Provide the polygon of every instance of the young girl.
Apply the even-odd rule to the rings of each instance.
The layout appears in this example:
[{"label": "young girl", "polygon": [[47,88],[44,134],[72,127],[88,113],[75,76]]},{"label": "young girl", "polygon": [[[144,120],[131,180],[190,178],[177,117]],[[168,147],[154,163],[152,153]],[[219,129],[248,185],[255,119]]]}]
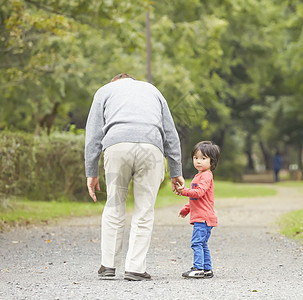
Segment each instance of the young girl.
[{"label": "young girl", "polygon": [[177,188],[176,194],[189,197],[189,202],[181,210],[179,214],[183,219],[190,212],[190,223],[194,225],[191,243],[191,247],[194,253],[193,266],[190,270],[182,274],[183,277],[190,278],[209,278],[213,277],[211,258],[209,249],[207,243],[211,234],[211,229],[215,226],[217,226],[217,217],[214,208],[214,191],[212,170],[214,170],[217,164],[220,154],[220,147],[209,141],[202,141],[195,145],[192,152],[193,163],[198,172],[195,176],[191,183],[191,188],[181,187]]}]

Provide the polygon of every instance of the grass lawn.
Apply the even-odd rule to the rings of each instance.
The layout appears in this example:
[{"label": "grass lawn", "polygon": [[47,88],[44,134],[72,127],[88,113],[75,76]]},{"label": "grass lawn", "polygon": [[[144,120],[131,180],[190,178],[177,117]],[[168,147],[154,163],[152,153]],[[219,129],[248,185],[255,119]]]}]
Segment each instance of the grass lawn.
[{"label": "grass lawn", "polygon": [[300,181],[284,181],[276,183],[279,186],[288,187],[297,188],[297,191],[303,194],[303,182],[302,180]]},{"label": "grass lawn", "polygon": [[277,193],[276,189],[260,184],[250,183],[252,184],[244,183],[235,183],[223,181],[215,181],[214,184],[215,194],[215,198],[236,198],[257,197],[275,196]]},{"label": "grass lawn", "polygon": [[[248,184],[236,183],[220,181],[215,181],[214,185],[215,191],[215,198],[238,198],[255,197],[259,197],[272,196],[277,194],[277,191],[273,188],[259,184]],[[171,185],[169,181],[167,181],[164,187],[161,188],[158,194],[156,204],[156,208],[160,208],[166,206],[180,203],[181,204],[186,203],[188,198],[176,195],[172,192]],[[185,186],[190,187],[191,180],[186,180]]]},{"label": "grass lawn", "polygon": [[[302,244],[303,242],[303,210],[298,210],[296,211],[290,212],[284,215],[279,218],[278,222],[281,228],[281,233],[285,235],[290,238],[292,238],[296,240],[299,240]],[[292,188],[296,188],[298,192],[303,194],[303,181],[283,181],[276,184],[279,186],[288,187]]]},{"label": "grass lawn", "polygon": [[102,210],[104,206],[104,202],[100,202],[94,203],[93,201],[88,203],[68,202],[59,202],[51,201],[51,202],[14,199],[10,201],[7,207],[0,206],[0,228],[5,226],[5,224],[11,225],[12,224],[21,224],[19,225],[29,224],[46,223],[53,220],[63,217],[72,216],[83,216],[101,214]]},{"label": "grass lawn", "polygon": [[[103,201],[82,203],[76,202],[55,202],[33,201],[21,199],[11,199],[7,206],[0,205],[0,229],[7,224],[31,224],[44,223],[64,217],[71,216],[101,215],[105,202]],[[248,197],[261,197],[275,195],[277,190],[263,185],[234,183],[219,181],[215,181],[215,197],[220,198],[237,197],[235,198]],[[176,204],[180,204],[181,207],[188,201],[186,197],[175,195],[172,191],[170,181],[167,181],[165,185],[159,191],[155,207],[158,208],[164,207]],[[128,211],[132,210],[134,205],[132,200],[127,200],[127,209]],[[186,180],[186,186],[190,187],[191,180]]]},{"label": "grass lawn", "polygon": [[299,240],[302,244],[303,242],[303,210],[297,210],[299,211],[294,211],[286,214],[280,217],[278,222],[282,228],[281,233],[285,235],[290,238],[292,238],[296,240]]},{"label": "grass lawn", "polygon": [[277,183],[276,184],[280,186],[290,187],[294,187],[303,188],[303,181],[281,181]]}]

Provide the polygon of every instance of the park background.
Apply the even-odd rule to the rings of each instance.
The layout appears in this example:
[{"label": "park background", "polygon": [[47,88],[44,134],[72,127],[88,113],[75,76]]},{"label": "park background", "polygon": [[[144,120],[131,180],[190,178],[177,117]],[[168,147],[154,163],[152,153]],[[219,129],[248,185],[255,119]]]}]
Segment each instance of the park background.
[{"label": "park background", "polygon": [[[212,140],[221,147],[222,153],[218,166],[214,173],[215,179],[233,182],[242,182],[257,175],[267,175],[265,180],[273,181],[272,159],[275,152],[279,149],[283,159],[282,180],[302,180],[303,110],[302,96],[303,92],[303,3],[298,0],[279,1],[257,0],[225,0],[203,1],[194,0],[154,1],[122,0],[87,1],[79,0],[20,0],[12,1],[0,0],[0,90],[0,201],[2,224],[11,221],[5,217],[22,206],[22,212],[11,220],[28,220],[24,211],[27,207],[42,206],[41,201],[67,203],[76,200],[81,205],[90,201],[86,188],[84,168],[84,129],[92,98],[97,89],[108,82],[116,74],[126,72],[141,80],[149,81],[161,91],[169,104],[181,141],[184,177],[191,178],[194,174],[190,153],[194,144],[201,140]],[[97,195],[100,200],[106,199],[102,161],[100,167],[101,192]],[[60,215],[62,207],[57,211],[50,206],[46,210],[53,211],[53,216]],[[84,213],[86,206],[79,206],[79,214]],[[224,190],[231,190],[232,184]]]}]

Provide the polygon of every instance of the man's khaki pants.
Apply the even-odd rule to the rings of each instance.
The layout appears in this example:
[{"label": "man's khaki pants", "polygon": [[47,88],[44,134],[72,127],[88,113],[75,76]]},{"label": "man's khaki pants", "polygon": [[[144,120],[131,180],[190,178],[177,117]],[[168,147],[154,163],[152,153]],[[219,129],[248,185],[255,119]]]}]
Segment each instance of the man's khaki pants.
[{"label": "man's khaki pants", "polygon": [[126,201],[129,183],[133,178],[133,185],[135,206],[132,218],[129,240],[129,246],[126,258],[125,271],[143,273],[146,271],[146,257],[149,247],[152,233],[154,218],[154,206],[159,187],[164,178],[165,168],[164,157],[160,149],[151,144],[141,143],[119,143],[107,148],[104,153],[104,163],[107,191],[107,201],[103,213],[102,220],[101,243],[102,259],[101,263],[106,267],[114,268],[118,267],[121,261],[123,239],[126,216]]}]

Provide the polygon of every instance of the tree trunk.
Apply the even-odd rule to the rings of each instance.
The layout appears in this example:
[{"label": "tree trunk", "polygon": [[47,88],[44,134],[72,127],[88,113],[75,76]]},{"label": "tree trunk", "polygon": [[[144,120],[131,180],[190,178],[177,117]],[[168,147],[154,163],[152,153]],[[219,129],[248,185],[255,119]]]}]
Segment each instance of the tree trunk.
[{"label": "tree trunk", "polygon": [[252,154],[251,150],[246,149],[245,154],[246,152],[247,158],[247,167],[248,171],[252,172],[255,171],[254,160],[253,162]]},{"label": "tree trunk", "polygon": [[36,129],[35,130],[35,134],[36,136],[40,134],[41,127],[42,128],[47,128],[47,134],[49,135],[56,116],[57,115],[57,111],[60,103],[58,102],[56,102],[53,107],[50,113],[45,114],[43,117],[37,119]]},{"label": "tree trunk", "polygon": [[263,155],[264,162],[266,170],[268,170],[272,169],[272,161],[270,153],[268,152],[263,142],[261,141],[260,140],[259,144],[261,151]]},{"label": "tree trunk", "polygon": [[255,170],[254,161],[253,162],[252,151],[252,141],[251,136],[247,136],[246,139],[245,154],[246,152],[247,158],[247,170],[251,172]]}]

